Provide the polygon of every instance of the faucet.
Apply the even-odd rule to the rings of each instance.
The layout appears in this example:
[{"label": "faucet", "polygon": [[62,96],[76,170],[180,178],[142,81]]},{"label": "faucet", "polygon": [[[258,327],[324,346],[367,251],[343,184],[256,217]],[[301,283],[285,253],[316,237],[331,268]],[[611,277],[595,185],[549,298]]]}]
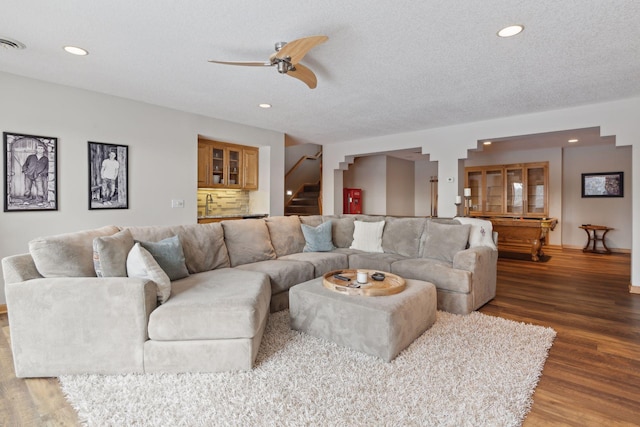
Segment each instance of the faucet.
[{"label": "faucet", "polygon": [[213,204],[213,197],[211,193],[208,193],[206,196],[205,209],[205,216],[210,216],[211,204]]}]

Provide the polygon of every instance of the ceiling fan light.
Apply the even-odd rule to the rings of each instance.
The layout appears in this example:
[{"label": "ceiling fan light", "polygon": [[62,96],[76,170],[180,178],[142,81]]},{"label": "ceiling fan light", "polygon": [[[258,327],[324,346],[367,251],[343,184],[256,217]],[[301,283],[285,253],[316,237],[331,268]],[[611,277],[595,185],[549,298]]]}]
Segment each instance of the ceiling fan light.
[{"label": "ceiling fan light", "polygon": [[516,35],[520,33],[524,30],[524,26],[522,25],[511,25],[513,26],[508,26],[498,31],[497,35],[502,38],[511,37]]}]

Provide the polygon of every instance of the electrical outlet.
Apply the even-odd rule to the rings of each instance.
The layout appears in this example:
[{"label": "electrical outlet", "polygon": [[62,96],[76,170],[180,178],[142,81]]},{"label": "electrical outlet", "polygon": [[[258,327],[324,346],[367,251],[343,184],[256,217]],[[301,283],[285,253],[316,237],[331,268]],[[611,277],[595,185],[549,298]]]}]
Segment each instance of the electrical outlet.
[{"label": "electrical outlet", "polygon": [[174,199],[172,200],[171,201],[171,207],[174,208],[184,208],[184,200],[180,199]]},{"label": "electrical outlet", "polygon": [[447,183],[454,183],[455,179],[454,181],[454,177],[447,177],[446,180]]}]

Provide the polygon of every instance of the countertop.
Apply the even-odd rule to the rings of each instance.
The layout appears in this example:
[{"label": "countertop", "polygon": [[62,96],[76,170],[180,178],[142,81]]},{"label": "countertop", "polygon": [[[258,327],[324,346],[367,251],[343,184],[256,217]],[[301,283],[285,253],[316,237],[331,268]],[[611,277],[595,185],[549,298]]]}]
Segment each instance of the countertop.
[{"label": "countertop", "polygon": [[268,214],[264,213],[260,214],[260,213],[251,214],[247,213],[230,213],[226,214],[219,214],[204,216],[198,216],[198,219],[217,218],[238,218],[238,217],[247,219],[250,218],[263,218],[268,216]]}]

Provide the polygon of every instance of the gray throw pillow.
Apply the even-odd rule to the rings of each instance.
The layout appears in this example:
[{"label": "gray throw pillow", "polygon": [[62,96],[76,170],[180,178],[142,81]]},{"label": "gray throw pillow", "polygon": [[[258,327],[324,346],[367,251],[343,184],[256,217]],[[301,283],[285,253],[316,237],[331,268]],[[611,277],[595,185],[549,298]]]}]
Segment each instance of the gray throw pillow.
[{"label": "gray throw pillow", "polygon": [[306,244],[303,249],[303,252],[326,252],[334,250],[335,248],[332,241],[332,224],[330,221],[321,224],[316,227],[313,227],[305,224],[301,224],[302,231],[304,235]]},{"label": "gray throw pillow", "polygon": [[111,236],[97,237],[93,239],[93,259],[95,272],[98,277],[127,277],[126,263],[128,254],[134,245],[134,240],[129,230],[124,230]]},{"label": "gray throw pillow", "polygon": [[182,246],[178,236],[173,236],[157,242],[139,242],[141,246],[149,252],[167,275],[172,281],[187,277],[189,273],[185,263],[185,258]]},{"label": "gray throw pillow", "polygon": [[444,261],[452,263],[456,253],[466,248],[468,241],[471,226],[468,224],[463,225],[441,224],[433,221],[429,221],[427,231],[427,236],[425,244],[423,258],[430,258]]}]

